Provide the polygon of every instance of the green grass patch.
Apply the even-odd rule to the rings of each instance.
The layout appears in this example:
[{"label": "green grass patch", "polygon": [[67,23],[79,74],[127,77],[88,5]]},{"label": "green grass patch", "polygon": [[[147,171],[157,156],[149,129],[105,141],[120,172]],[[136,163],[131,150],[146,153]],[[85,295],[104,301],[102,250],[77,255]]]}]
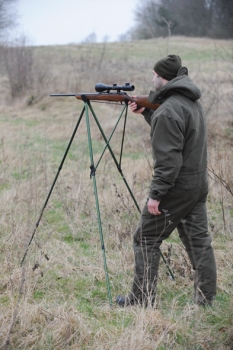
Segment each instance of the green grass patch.
[{"label": "green grass patch", "polygon": [[95,280],[94,283],[94,287],[91,293],[92,298],[98,301],[106,301],[107,289],[106,285],[106,281],[101,281]]},{"label": "green grass patch", "polygon": [[125,152],[123,158],[131,158],[129,159],[136,160],[143,159],[145,158],[145,154],[141,152],[128,152],[130,153]]},{"label": "green grass patch", "polygon": [[47,225],[52,226],[54,229],[58,234],[62,234],[62,239],[64,239],[63,235],[66,237],[71,235],[71,229],[69,226],[65,217],[61,202],[56,202],[55,205],[55,207],[46,211],[44,215],[47,222]]},{"label": "green grass patch", "polygon": [[192,303],[192,296],[193,292],[191,292],[191,294],[188,293],[187,286],[185,288],[185,292],[180,291],[180,286],[172,285],[168,279],[168,281],[165,285],[164,281],[160,286],[159,284],[159,296],[161,301],[165,307],[171,307],[172,303],[174,303],[175,300],[178,307],[177,309],[178,313],[181,312],[181,308],[185,306],[188,303]]},{"label": "green grass patch", "polygon": [[9,117],[7,120],[7,116],[3,119],[1,116],[1,122],[8,123],[15,126],[25,126],[29,128],[36,127],[41,124],[41,121],[38,119],[32,117],[31,119],[28,119],[20,117],[17,114],[16,116],[9,119]]},{"label": "green grass patch", "polygon": [[79,247],[82,252],[83,255],[86,256],[91,256],[93,255],[93,251],[94,250],[90,249],[94,247],[90,245],[92,244],[90,243],[85,241],[81,241],[83,242],[80,242]]},{"label": "green grass patch", "polygon": [[72,236],[74,235],[70,234],[63,237],[63,239],[64,241],[70,244],[72,244],[76,242],[79,242],[84,240],[84,237],[76,236]]},{"label": "green grass patch", "polygon": [[42,291],[36,290],[33,294],[32,296],[34,300],[35,299],[37,301],[42,300],[45,296],[46,293]]},{"label": "green grass patch", "polygon": [[30,173],[26,170],[22,170],[21,172],[15,171],[12,175],[14,179],[19,181],[20,180],[24,180],[28,178],[29,174]]},{"label": "green grass patch", "polygon": [[0,183],[0,192],[6,190],[8,190],[10,188],[10,184],[7,182],[3,183]]},{"label": "green grass patch", "polygon": [[6,306],[10,304],[11,300],[10,300],[9,296],[5,295],[1,295],[0,298],[0,305]]}]

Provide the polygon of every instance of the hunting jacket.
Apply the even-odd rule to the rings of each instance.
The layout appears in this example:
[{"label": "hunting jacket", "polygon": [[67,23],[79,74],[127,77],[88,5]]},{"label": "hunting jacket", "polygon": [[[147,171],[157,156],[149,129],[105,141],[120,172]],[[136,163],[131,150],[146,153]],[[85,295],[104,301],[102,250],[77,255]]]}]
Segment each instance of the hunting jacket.
[{"label": "hunting jacket", "polygon": [[163,196],[172,188],[174,188],[185,191],[208,187],[206,171],[207,167],[207,147],[206,122],[204,112],[200,101],[201,93],[199,89],[188,76],[188,72],[187,68],[183,67],[179,70],[177,77],[168,82],[160,91],[151,91],[147,100],[152,103],[160,103],[161,105],[156,111],[147,109],[142,113],[151,127],[152,152],[154,161],[154,172],[150,188],[149,197],[160,201]]}]

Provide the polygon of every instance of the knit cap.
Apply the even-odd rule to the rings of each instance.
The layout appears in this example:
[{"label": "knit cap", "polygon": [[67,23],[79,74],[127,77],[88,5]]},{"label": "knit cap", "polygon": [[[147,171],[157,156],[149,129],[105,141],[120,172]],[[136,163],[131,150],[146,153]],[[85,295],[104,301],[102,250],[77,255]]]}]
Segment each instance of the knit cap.
[{"label": "knit cap", "polygon": [[182,62],[180,56],[176,55],[169,55],[157,61],[154,67],[154,71],[161,77],[169,81],[173,79],[177,76],[178,71],[181,67],[182,66]]}]

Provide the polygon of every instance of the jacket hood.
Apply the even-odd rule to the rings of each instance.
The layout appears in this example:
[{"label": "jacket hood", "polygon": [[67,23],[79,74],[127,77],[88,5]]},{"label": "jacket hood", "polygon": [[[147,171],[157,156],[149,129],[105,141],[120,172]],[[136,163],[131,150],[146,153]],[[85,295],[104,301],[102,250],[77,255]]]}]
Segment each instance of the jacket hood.
[{"label": "jacket hood", "polygon": [[194,101],[198,100],[201,96],[201,93],[199,89],[188,76],[188,69],[185,67],[181,67],[178,72],[177,77],[171,80],[159,91],[150,91],[149,98],[148,96],[148,101],[151,103],[162,103],[169,97],[175,93],[178,93]]}]

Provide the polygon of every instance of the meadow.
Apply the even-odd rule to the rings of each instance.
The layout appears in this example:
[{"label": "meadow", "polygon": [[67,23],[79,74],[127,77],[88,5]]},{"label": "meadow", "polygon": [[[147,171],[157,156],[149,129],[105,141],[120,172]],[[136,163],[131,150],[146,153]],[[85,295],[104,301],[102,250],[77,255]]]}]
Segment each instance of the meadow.
[{"label": "meadow", "polygon": [[[107,289],[101,238],[99,232],[93,185],[93,181],[90,177],[90,158],[85,117],[82,119],[28,250],[28,245],[84,104],[73,97],[49,97],[50,93],[72,93],[94,92],[95,84],[101,82],[107,84],[131,82],[136,87],[132,95],[148,94],[152,87],[152,71],[155,61],[167,54],[168,44],[165,38],[141,41],[40,47],[29,48],[33,63],[27,71],[29,84],[18,96],[13,98],[9,78],[4,68],[4,60],[0,60],[0,162],[1,166],[0,189],[0,349],[61,350],[170,350],[233,350],[233,161],[233,44],[232,40],[214,40],[202,38],[171,37],[169,44],[169,53],[179,54],[191,77],[202,91],[202,101],[207,118],[208,132],[208,163],[209,183],[208,210],[209,232],[212,237],[218,272],[217,297],[212,307],[201,308],[193,303],[193,272],[187,254],[175,230],[161,248],[176,279],[170,279],[167,267],[161,259],[157,292],[156,307],[138,307],[120,308],[115,305],[115,296],[129,292],[133,275],[134,259],[132,245],[132,235],[139,218],[139,213],[108,150],[104,154],[96,172],[96,177],[110,291]],[[141,116],[128,112],[121,167],[128,183],[141,209],[146,200],[153,167],[150,143],[150,128]],[[96,103],[92,105],[106,135],[110,136],[124,105]],[[105,145],[103,138],[90,112],[90,122],[94,160],[97,164]],[[120,160],[124,118],[122,118],[110,142],[117,159]],[[21,263],[26,251],[25,261]]]}]

